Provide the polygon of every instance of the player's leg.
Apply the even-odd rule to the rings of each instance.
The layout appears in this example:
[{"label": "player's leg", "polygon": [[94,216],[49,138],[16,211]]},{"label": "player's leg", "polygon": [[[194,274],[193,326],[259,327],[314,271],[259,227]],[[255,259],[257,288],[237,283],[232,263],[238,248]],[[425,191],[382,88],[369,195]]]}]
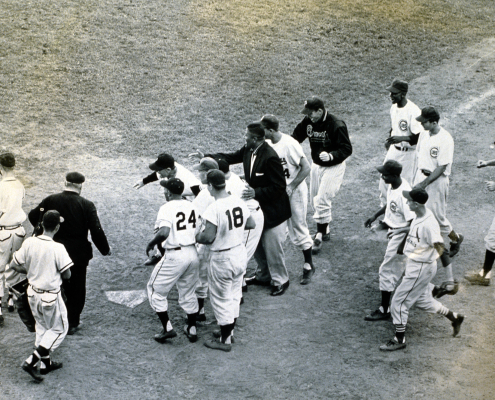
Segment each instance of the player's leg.
[{"label": "player's leg", "polygon": [[254,254],[254,259],[256,260],[257,266],[256,270],[254,275],[245,278],[247,285],[254,285],[269,286],[272,278],[269,271],[266,250],[263,244],[264,238],[268,230],[264,229]]},{"label": "player's leg", "polygon": [[492,222],[488,232],[484,239],[485,245],[485,256],[483,266],[480,271],[473,271],[469,272],[465,275],[465,279],[469,281],[472,284],[480,285],[485,286],[489,286],[491,282],[491,273],[495,260],[495,217]]},{"label": "player's leg", "polygon": [[198,280],[196,288],[196,292],[197,300],[199,307],[198,321],[202,322],[206,321],[206,317],[204,307],[205,299],[207,298],[208,290],[207,266],[208,262],[208,247],[204,245],[200,244],[197,247],[199,263],[198,272]]},{"label": "player's leg", "polygon": [[[244,231],[244,242],[247,254],[247,259],[248,261],[253,257],[256,250],[260,241],[261,236],[263,231],[264,220],[264,216],[260,207],[256,210],[251,212],[251,214],[257,226],[253,229]],[[245,279],[243,279],[243,291],[247,291],[247,284]]]},{"label": "player's leg", "polygon": [[[261,239],[262,244],[265,252],[269,270],[274,287],[272,291],[272,295],[280,291],[282,286],[287,289],[289,282],[289,277],[285,263],[285,256],[283,246],[285,240],[287,228],[287,223],[284,222],[270,229],[266,229]],[[283,294],[283,292],[278,294]]]},{"label": "player's leg", "polygon": [[403,232],[396,234],[393,229],[388,231],[389,238],[387,247],[383,261],[379,269],[379,286],[381,293],[381,304],[378,309],[365,317],[365,320],[371,321],[384,320],[388,320],[390,317],[390,300],[393,292],[404,271],[405,265],[405,256],[397,254],[397,251],[400,245],[407,234],[407,232]]},{"label": "player's leg", "polygon": [[342,183],[346,166],[345,161],[340,164],[330,167],[319,167],[319,174],[320,176],[318,190],[316,195],[313,199],[315,213],[313,217],[317,225],[317,233],[314,240],[313,253],[316,254],[321,250],[321,246],[322,240],[325,240],[325,234],[329,239],[329,231],[328,226],[332,219],[332,215],[331,211],[332,207],[332,200],[339,190]]}]

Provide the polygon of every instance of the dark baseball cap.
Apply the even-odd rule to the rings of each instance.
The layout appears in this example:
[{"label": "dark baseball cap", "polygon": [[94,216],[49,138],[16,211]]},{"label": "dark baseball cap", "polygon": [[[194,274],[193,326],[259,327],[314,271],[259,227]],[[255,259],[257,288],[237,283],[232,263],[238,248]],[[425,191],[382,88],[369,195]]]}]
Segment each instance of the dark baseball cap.
[{"label": "dark baseball cap", "polygon": [[279,126],[279,121],[276,116],[275,116],[271,114],[267,114],[262,117],[260,121],[261,124],[264,128],[269,129],[278,130]]},{"label": "dark baseball cap", "polygon": [[183,181],[178,178],[171,178],[169,179],[164,179],[160,181],[160,185],[164,187],[169,190],[172,194],[180,195],[183,193],[184,189],[184,185]]},{"label": "dark baseball cap", "polygon": [[409,191],[404,191],[402,192],[404,197],[410,201],[413,201],[421,204],[425,204],[427,201],[429,196],[425,189],[420,188],[416,188]]},{"label": "dark baseball cap", "polygon": [[208,171],[212,169],[219,169],[219,166],[216,160],[212,158],[208,157],[205,157],[201,159],[199,164],[194,165],[193,168],[194,170],[203,171]]},{"label": "dark baseball cap", "polygon": [[393,93],[407,93],[408,89],[408,84],[407,82],[400,79],[394,79],[392,83],[388,88],[387,86],[387,90]]},{"label": "dark baseball cap", "polygon": [[219,170],[226,174],[230,171],[230,166],[226,160],[222,159],[217,159],[218,167]]},{"label": "dark baseball cap", "polygon": [[430,106],[426,106],[428,107],[424,107],[421,111],[421,115],[416,118],[417,121],[421,122],[430,121],[432,120],[437,121],[440,119],[440,115],[437,110],[434,107]]},{"label": "dark baseball cap", "polygon": [[70,172],[66,174],[66,181],[70,183],[81,184],[85,182],[85,178],[84,175],[78,172]]},{"label": "dark baseball cap", "polygon": [[48,210],[43,216],[42,222],[45,229],[49,230],[53,230],[57,225],[64,222],[64,219],[57,210]]},{"label": "dark baseball cap", "polygon": [[226,183],[225,174],[221,171],[217,169],[213,169],[215,170],[210,170],[207,174],[207,182],[216,188],[220,188],[225,187]]},{"label": "dark baseball cap", "polygon": [[375,168],[382,174],[389,175],[393,175],[400,176],[402,171],[402,165],[398,162],[394,160],[388,160],[382,165]]},{"label": "dark baseball cap", "polygon": [[0,164],[5,167],[7,168],[11,168],[15,166],[15,157],[13,153],[10,152],[6,152],[0,155]]},{"label": "dark baseball cap", "polygon": [[322,99],[316,96],[313,96],[304,102],[304,109],[300,112],[303,114],[308,115],[312,113],[310,112],[316,111],[320,109],[324,109],[324,103]]},{"label": "dark baseball cap", "polygon": [[160,154],[155,162],[150,164],[149,168],[154,171],[159,171],[165,169],[169,169],[167,168],[173,169],[175,165],[175,161],[173,157],[170,155],[166,153],[161,153],[163,154]]}]

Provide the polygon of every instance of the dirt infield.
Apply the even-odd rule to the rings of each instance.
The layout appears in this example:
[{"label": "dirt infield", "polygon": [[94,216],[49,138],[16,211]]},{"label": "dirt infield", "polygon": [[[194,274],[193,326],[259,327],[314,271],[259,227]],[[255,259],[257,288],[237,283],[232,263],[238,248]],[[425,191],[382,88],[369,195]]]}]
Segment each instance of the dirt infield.
[{"label": "dirt infield", "polygon": [[[407,350],[384,355],[377,348],[394,333],[390,322],[368,323],[362,319],[379,301],[377,272],[387,244],[364,229],[363,224],[379,207],[377,166],[385,154],[383,143],[389,128],[389,99],[385,88],[397,75],[410,81],[409,98],[420,106],[433,104],[441,111],[442,123],[452,134],[456,143],[448,211],[449,218],[466,239],[453,267],[456,277],[480,266],[484,255],[483,238],[493,217],[493,194],[484,189],[484,180],[495,179],[495,169],[476,170],[477,159],[495,159],[493,129],[495,89],[495,5],[489,0],[423,0],[398,2],[390,0],[285,0],[173,0],[168,2],[125,0],[0,3],[0,94],[0,143],[17,153],[17,174],[26,187],[25,211],[29,210],[48,194],[61,190],[64,173],[77,169],[87,176],[82,195],[94,201],[113,250],[112,257],[95,256],[88,270],[88,296],[81,331],[66,339],[53,358],[64,362],[64,368],[48,376],[37,386],[18,366],[31,351],[34,341],[15,314],[5,313],[5,326],[0,329],[0,399],[373,399],[495,399],[494,346],[494,289],[471,286],[463,280],[458,295],[441,298],[446,306],[467,315],[459,338],[452,338],[451,325],[444,317],[412,311],[407,330]],[[158,153],[166,150],[188,167],[187,154],[197,148],[222,151],[241,147],[245,125],[267,112],[280,116],[282,132],[290,133],[299,119],[303,99],[315,93],[327,100],[329,110],[346,120],[354,147],[341,190],[334,204],[331,241],[315,259],[317,272],[310,286],[298,285],[303,256],[287,241],[286,249],[291,285],[284,297],[271,298],[266,288],[250,288],[241,312],[232,353],[215,352],[201,345],[216,325],[208,302],[208,323],[199,329],[200,342],[191,345],[183,334],[163,346],[152,340],[161,325],[146,301],[133,308],[108,301],[105,291],[144,290],[152,268],[143,266],[145,248],[162,198],[156,183],[137,191],[131,185],[149,172],[147,166]],[[170,318],[180,333],[185,319],[172,292]],[[443,281],[440,270],[435,282]]]}]

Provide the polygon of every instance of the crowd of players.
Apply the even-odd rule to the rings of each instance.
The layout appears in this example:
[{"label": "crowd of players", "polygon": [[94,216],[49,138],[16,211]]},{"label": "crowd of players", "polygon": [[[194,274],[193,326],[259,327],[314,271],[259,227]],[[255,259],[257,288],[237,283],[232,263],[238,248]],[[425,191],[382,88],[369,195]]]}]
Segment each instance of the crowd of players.
[{"label": "crowd of players", "polygon": [[[204,344],[211,349],[230,351],[234,342],[234,330],[243,300],[242,293],[250,284],[271,287],[271,296],[282,296],[290,286],[283,246],[288,235],[303,256],[300,285],[310,284],[316,269],[313,258],[330,238],[329,225],[332,219],[332,199],[339,191],[352,148],[345,122],[328,112],[321,98],[312,97],[305,102],[302,112],[305,116],[290,136],[279,131],[279,121],[274,115],[266,115],[246,127],[245,146],[231,153],[205,154],[199,150],[189,155],[199,176],[177,163],[172,155],[163,152],[149,167],[152,173],[134,185],[137,189],[159,180],[166,200],[157,215],[154,238],[147,244],[148,265],[156,264],[147,285],[149,302],[164,327],[154,339],[162,344],[177,335],[168,316],[168,293],[176,285],[179,295],[178,303],[188,316],[183,332],[192,343],[198,341],[197,322],[206,321],[205,300],[208,296],[219,328]],[[364,225],[376,231],[386,230],[388,239],[386,254],[379,270],[380,306],[364,318],[368,321],[393,320],[396,336],[379,349],[391,352],[405,347],[405,331],[409,309],[414,305],[426,311],[443,315],[452,322],[454,337],[459,334],[465,316],[447,309],[436,299],[457,293],[459,285],[453,274],[452,259],[459,251],[464,236],[455,231],[446,216],[447,197],[454,150],[453,137],[439,125],[440,115],[434,107],[419,108],[407,98],[408,84],[397,78],[388,88],[392,102],[390,135],[386,141],[387,154],[384,163],[376,169],[381,175],[379,189],[382,206]],[[35,350],[21,365],[37,382],[43,380],[42,375],[63,366],[50,359],[50,353],[58,347],[66,335],[77,332],[85,300],[86,272],[92,253],[87,233],[103,255],[110,255],[111,251],[92,202],[80,196],[85,177],[77,172],[67,173],[64,192],[47,197],[28,214],[36,234],[24,240],[26,215],[22,209],[24,188],[14,175],[15,157],[11,152],[0,154],[0,252],[0,306],[5,279],[9,292],[7,303],[9,311],[13,311],[15,297],[19,313],[28,327],[36,332]],[[487,249],[483,269],[465,276],[472,284],[489,285],[492,266],[495,260],[495,219],[485,240]],[[430,282],[435,277],[438,257],[442,262],[447,279],[438,287]],[[311,236],[307,224],[308,196],[311,202],[317,229]],[[311,150],[311,163],[307,160],[300,143],[308,139]],[[258,267],[253,275],[245,276],[248,262],[253,257]],[[236,175],[229,169],[232,164],[243,164],[243,176]],[[495,161],[480,161],[478,168],[495,165]],[[495,190],[495,182],[488,182],[488,190]],[[4,323],[0,308],[0,327]],[[309,175],[310,189],[305,182]],[[383,220],[373,223],[383,215]]]}]

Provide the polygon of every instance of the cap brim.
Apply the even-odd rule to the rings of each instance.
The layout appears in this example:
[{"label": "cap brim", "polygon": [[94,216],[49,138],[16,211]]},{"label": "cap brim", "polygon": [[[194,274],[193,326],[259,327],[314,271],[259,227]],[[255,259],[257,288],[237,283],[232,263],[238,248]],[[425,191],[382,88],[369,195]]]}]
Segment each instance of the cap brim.
[{"label": "cap brim", "polygon": [[166,187],[167,179],[161,179],[160,182],[159,182],[162,187]]},{"label": "cap brim", "polygon": [[388,86],[390,87],[387,87],[387,90],[392,93],[398,93],[402,92],[402,91],[392,86]]},{"label": "cap brim", "polygon": [[309,115],[315,110],[310,109],[305,107],[305,108],[301,110],[301,113],[305,115]]},{"label": "cap brim", "polygon": [[149,169],[153,170],[154,171],[159,171],[163,168],[160,168],[156,163],[152,163],[150,164],[149,165]]},{"label": "cap brim", "polygon": [[414,201],[410,195],[410,191],[405,191],[405,189],[402,193],[405,198],[410,201]]},{"label": "cap brim", "polygon": [[383,174],[385,172],[385,168],[384,165],[380,165],[380,166],[375,167],[377,171]]},{"label": "cap brim", "polygon": [[421,115],[417,117],[416,116],[416,120],[420,122],[424,122],[428,120],[427,119]]},{"label": "cap brim", "polygon": [[193,165],[192,169],[198,171],[200,170],[201,166],[201,164],[196,164],[194,165]]}]

